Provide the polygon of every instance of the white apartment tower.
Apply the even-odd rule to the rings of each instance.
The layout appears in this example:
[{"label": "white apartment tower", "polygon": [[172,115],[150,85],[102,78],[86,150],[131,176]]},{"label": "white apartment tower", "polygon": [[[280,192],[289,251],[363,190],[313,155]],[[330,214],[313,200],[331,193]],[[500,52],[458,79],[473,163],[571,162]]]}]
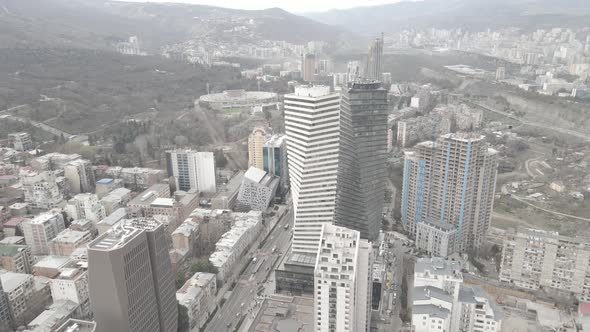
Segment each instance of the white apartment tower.
[{"label": "white apartment tower", "polygon": [[39,173],[35,172],[27,172],[21,171],[19,175],[23,193],[25,202],[29,204],[32,209],[49,209],[63,206],[64,202],[63,193],[58,183],[58,179],[55,175],[53,171],[44,171]]},{"label": "white apartment tower", "polygon": [[297,86],[294,93],[285,95],[284,99],[285,115],[285,128],[288,139],[287,144],[288,162],[295,219],[292,249],[293,253],[299,253],[315,255],[320,241],[322,226],[327,223],[331,224],[334,220],[336,199],[338,164],[340,134],[339,117],[340,94],[331,93],[329,86]]},{"label": "white apartment tower", "polygon": [[321,243],[318,249],[314,273],[314,327],[316,332],[361,332],[370,330],[370,309],[371,295],[369,283],[373,281],[369,275],[372,269],[371,244],[366,240],[360,238],[360,232],[342,227],[324,223],[321,234]]},{"label": "white apartment tower", "polygon": [[248,155],[249,159],[248,164],[249,167],[255,167],[259,169],[263,169],[263,150],[267,137],[267,133],[265,129],[261,127],[256,127],[248,137]]},{"label": "white apartment tower", "polygon": [[67,163],[64,167],[64,176],[68,183],[70,192],[73,193],[94,192],[95,184],[95,179],[94,172],[92,168],[92,164],[89,160],[78,159]]},{"label": "white apartment tower", "polygon": [[200,192],[209,192],[213,193],[216,191],[215,160],[213,152],[199,152],[191,150],[172,150],[166,152],[167,171],[169,176],[174,176],[177,190],[187,191],[194,189]]}]

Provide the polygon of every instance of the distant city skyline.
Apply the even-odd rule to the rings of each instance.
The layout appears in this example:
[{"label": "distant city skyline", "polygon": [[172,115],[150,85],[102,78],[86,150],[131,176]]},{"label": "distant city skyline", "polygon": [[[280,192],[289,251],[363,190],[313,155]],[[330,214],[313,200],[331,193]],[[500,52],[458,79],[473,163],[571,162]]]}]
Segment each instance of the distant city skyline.
[{"label": "distant city skyline", "polygon": [[[291,12],[298,13],[327,11],[333,9],[344,9],[365,6],[373,6],[401,2],[405,0],[327,0],[323,1],[305,0],[297,1],[277,0],[261,0],[252,2],[236,0],[147,0],[118,0],[116,1],[135,2],[147,2],[178,3],[183,3],[199,5],[205,5],[222,7],[239,9],[254,10],[264,9],[278,7]],[[414,0],[406,0],[409,1],[416,1]]]}]

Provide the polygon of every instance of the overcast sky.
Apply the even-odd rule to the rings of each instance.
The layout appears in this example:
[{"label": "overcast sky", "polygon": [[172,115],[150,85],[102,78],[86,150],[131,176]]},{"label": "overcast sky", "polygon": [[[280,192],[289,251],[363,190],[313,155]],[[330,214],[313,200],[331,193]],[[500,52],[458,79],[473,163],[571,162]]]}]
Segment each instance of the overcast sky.
[{"label": "overcast sky", "polygon": [[299,13],[303,12],[324,11],[336,8],[350,8],[360,6],[367,6],[384,4],[398,2],[402,0],[152,0],[148,1],[144,0],[126,0],[124,1],[143,2],[175,2],[199,4],[244,9],[262,9],[274,7],[279,7],[289,11]]}]

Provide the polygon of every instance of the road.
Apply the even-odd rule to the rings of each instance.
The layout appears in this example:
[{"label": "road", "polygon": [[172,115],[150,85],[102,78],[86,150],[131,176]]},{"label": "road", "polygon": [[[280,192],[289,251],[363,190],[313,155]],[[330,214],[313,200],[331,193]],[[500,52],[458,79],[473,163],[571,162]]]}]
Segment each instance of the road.
[{"label": "road", "polygon": [[534,122],[524,120],[509,113],[502,111],[497,110],[480,104],[468,101],[465,101],[465,103],[475,107],[478,107],[484,110],[496,113],[517,121],[523,124],[528,126],[551,130],[557,132],[590,141],[590,136],[584,134],[574,130],[562,128]]},{"label": "road", "polygon": [[[291,232],[293,221],[293,209],[290,209],[281,220],[278,221],[276,227],[272,230],[262,248],[258,249],[257,242],[243,259],[247,259],[256,258],[256,262],[250,262],[242,274],[238,276],[235,287],[223,305],[215,314],[215,315],[206,327],[205,331],[217,332],[234,331],[242,317],[244,317],[254,310],[257,305],[257,299],[258,293],[273,271],[276,263],[282,254],[288,250],[290,243]],[[285,231],[284,226],[289,224],[289,229]],[[253,271],[258,267],[257,272]],[[277,249],[273,253],[273,248]]]}]

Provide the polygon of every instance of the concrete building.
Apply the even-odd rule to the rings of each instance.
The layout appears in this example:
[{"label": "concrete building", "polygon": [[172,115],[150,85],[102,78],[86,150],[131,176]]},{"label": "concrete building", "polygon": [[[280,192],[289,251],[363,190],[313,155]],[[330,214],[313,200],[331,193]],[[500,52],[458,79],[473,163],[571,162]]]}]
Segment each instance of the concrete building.
[{"label": "concrete building", "polygon": [[[285,126],[287,139],[288,162],[295,219],[292,252],[297,253],[316,255],[319,243],[322,224],[334,222],[334,213],[336,206],[336,193],[340,131],[340,113],[339,106],[340,96],[330,92],[330,88],[326,86],[297,86],[293,94],[288,94],[284,96],[285,110]],[[322,191],[317,191],[316,187],[321,187]]]},{"label": "concrete building", "polygon": [[415,287],[412,292],[413,296],[412,301],[412,319],[413,331],[420,332],[454,331],[451,328],[452,322],[452,314],[454,299],[450,294],[439,288],[430,286],[424,286],[420,287]]},{"label": "concrete building", "polygon": [[315,54],[306,54],[303,56],[302,63],[302,70],[303,80],[306,82],[313,82],[314,76],[316,72],[316,58]]},{"label": "concrete building", "polygon": [[132,167],[134,168],[129,168],[102,166],[98,166],[94,167],[96,178],[100,179],[104,178],[121,179],[126,187],[136,191],[144,190],[155,184],[162,182],[166,177],[166,171],[158,169]]},{"label": "concrete building", "polygon": [[245,173],[244,171],[240,171],[234,175],[228,182],[220,187],[216,194],[211,200],[211,209],[221,209],[223,210],[228,209],[230,210],[234,208],[237,198],[242,181]]},{"label": "concrete building", "polygon": [[502,325],[503,315],[502,311],[490,298],[488,294],[480,286],[473,286],[471,287],[463,286],[459,294],[458,305],[455,310],[459,310],[455,323],[454,328],[459,331],[476,332],[497,332],[502,331]]},{"label": "concrete building", "polygon": [[213,152],[199,152],[191,150],[172,150],[166,152],[166,161],[168,176],[174,176],[177,190],[188,191],[192,189],[201,192],[208,192],[212,193],[216,192],[215,158]]},{"label": "concrete building", "polygon": [[98,199],[98,195],[87,193],[82,193],[76,195],[66,203],[65,210],[67,215],[74,220],[85,219],[90,220],[94,222],[98,222],[106,217],[106,213],[104,208]]},{"label": "concrete building", "polygon": [[70,257],[62,256],[45,256],[33,265],[33,273],[35,276],[44,277],[51,279],[57,277],[60,273],[60,269],[68,266],[72,263],[72,259]]},{"label": "concrete building", "polygon": [[177,305],[175,297],[175,279],[171,267],[163,225],[152,219],[131,219],[123,222],[109,231],[101,235],[88,245],[88,275],[91,306],[98,332],[120,331],[149,332],[172,332],[177,330]]},{"label": "concrete building", "polygon": [[280,178],[279,190],[278,194],[283,195],[287,192],[289,185],[289,179],[287,159],[287,154],[286,135],[273,135],[267,139],[264,145],[263,156],[263,169],[271,175],[276,176]]},{"label": "concrete building", "polygon": [[387,128],[388,114],[387,92],[377,81],[362,81],[360,82],[351,82],[343,92],[340,107],[340,145],[338,178],[335,217],[335,224],[359,231],[362,238],[374,241],[377,237],[381,226],[383,205],[387,172]]},{"label": "concrete building", "polygon": [[418,144],[413,151],[407,151],[405,155],[404,176],[402,188],[402,204],[401,208],[402,222],[412,237],[416,237],[417,224],[427,219],[435,220],[442,224],[452,224],[457,230],[457,251],[464,252],[478,248],[484,240],[490,224],[494,197],[498,163],[496,151],[488,147],[481,135],[463,133],[442,135],[436,142],[429,141]]},{"label": "concrete building", "polygon": [[237,198],[236,209],[240,211],[250,211],[248,210],[262,211],[266,210],[274,199],[280,180],[279,178],[271,175],[261,169],[253,167],[250,167],[244,176]]},{"label": "concrete building", "polygon": [[41,209],[45,210],[64,206],[64,200],[63,191],[58,182],[58,177],[51,171],[44,171],[40,173],[21,171],[19,175],[25,202],[28,203],[31,209]]},{"label": "concrete building", "polygon": [[366,240],[360,238],[360,232],[328,224],[322,226],[321,243],[318,249],[314,272],[314,331],[370,331],[370,319],[371,297],[370,286],[372,269],[371,246]]},{"label": "concrete building", "polygon": [[229,210],[223,210],[219,209],[215,210],[203,209],[198,208],[198,209],[193,210],[187,219],[192,221],[198,225],[200,242],[200,250],[210,251],[215,249],[215,244],[221,239],[222,235],[230,230],[235,221],[235,213]]},{"label": "concrete building", "polygon": [[2,244],[0,247],[0,264],[3,269],[13,272],[17,273],[32,274],[32,267],[34,263],[34,259],[32,255],[29,247],[24,245],[20,245]]},{"label": "concrete building", "polygon": [[248,137],[248,167],[255,167],[259,169],[263,169],[263,151],[264,145],[267,139],[267,131],[262,127],[256,127]]},{"label": "concrete building", "polygon": [[463,278],[460,264],[457,262],[437,257],[431,258],[421,258],[417,260],[414,269],[414,287],[432,286],[443,290],[448,293],[454,298],[458,298],[459,293],[459,289],[463,282]]},{"label": "concrete building", "polygon": [[198,272],[185,282],[185,283],[176,293],[176,298],[179,304],[187,308],[189,320],[189,331],[202,329],[211,314],[215,309],[216,305],[216,297],[217,287],[215,274]]},{"label": "concrete building", "polygon": [[49,251],[50,255],[63,256],[69,256],[78,248],[84,246],[92,240],[92,234],[88,231],[77,231],[69,229],[66,229],[61,232],[54,238],[48,243]]},{"label": "concrete building", "polygon": [[128,214],[125,208],[119,208],[99,222],[96,225],[97,230],[99,235],[104,233],[110,229],[115,225],[121,221],[127,218]]},{"label": "concrete building", "polygon": [[235,266],[242,258],[246,251],[258,236],[262,226],[262,214],[258,211],[252,211],[247,213],[234,213],[235,221],[230,230],[224,234],[215,246],[215,250],[211,255],[209,260],[218,270],[217,276],[218,280],[223,281],[232,273]]},{"label": "concrete building", "polygon": [[35,158],[31,161],[31,165],[36,171],[40,172],[49,170],[50,171],[63,170],[66,164],[70,162],[81,158],[81,156],[77,154],[50,153],[39,157]]},{"label": "concrete building", "polygon": [[59,300],[53,302],[47,309],[42,312],[27,324],[28,331],[42,332],[43,331],[55,331],[60,326],[73,316],[77,308],[77,304],[66,300]]},{"label": "concrete building", "polygon": [[69,191],[75,194],[87,192],[94,192],[95,184],[95,179],[94,172],[92,168],[92,164],[89,160],[78,159],[67,163],[64,167],[64,176],[66,179],[69,186]]},{"label": "concrete building", "polygon": [[8,134],[8,138],[11,146],[16,150],[22,152],[32,150],[34,147],[32,139],[30,134],[25,132],[21,132],[17,133],[14,133]]},{"label": "concrete building", "polygon": [[7,300],[12,323],[17,325],[26,323],[28,317],[31,319],[37,315],[30,312],[33,308],[32,307],[33,296],[35,291],[34,283],[34,279],[32,275],[19,273],[0,271],[0,279],[2,284],[2,288]]},{"label": "concrete building", "polygon": [[417,224],[416,237],[415,243],[417,248],[423,250],[430,255],[441,257],[448,257],[456,252],[457,230],[453,225],[440,223],[438,221],[430,220],[431,221],[426,220]]},{"label": "concrete building", "polygon": [[99,198],[100,199],[101,199],[109,193],[114,190],[118,188],[122,188],[124,184],[122,179],[103,178],[97,181],[95,187],[95,192]]},{"label": "concrete building", "polygon": [[118,188],[113,190],[100,199],[100,203],[104,208],[106,215],[109,215],[119,208],[125,207],[131,198],[131,190],[124,188]]},{"label": "concrete building", "polygon": [[78,308],[76,309],[78,317],[88,317],[90,314],[90,301],[87,271],[77,267],[71,268],[61,268],[57,277],[50,280],[50,284],[51,296],[54,302],[62,300],[63,301],[67,300],[77,304]]},{"label": "concrete building", "polygon": [[62,215],[59,211],[54,210],[37,215],[34,219],[26,221],[22,224],[24,237],[27,244],[31,249],[31,253],[34,255],[47,255],[49,252],[49,242],[56,237],[59,233],[65,229],[65,223]]},{"label": "concrete building", "polygon": [[503,242],[502,259],[499,278],[504,282],[508,282],[517,286],[529,289],[550,288],[569,294],[573,294],[581,301],[590,301],[590,290],[586,285],[590,283],[590,244],[587,240],[559,235],[559,233],[533,229],[518,228],[507,231]]},{"label": "concrete building", "polygon": [[382,65],[384,46],[384,41],[383,36],[380,38],[376,38],[372,41],[370,45],[367,59],[366,72],[366,78],[368,79],[381,81],[382,77],[383,69]]}]

